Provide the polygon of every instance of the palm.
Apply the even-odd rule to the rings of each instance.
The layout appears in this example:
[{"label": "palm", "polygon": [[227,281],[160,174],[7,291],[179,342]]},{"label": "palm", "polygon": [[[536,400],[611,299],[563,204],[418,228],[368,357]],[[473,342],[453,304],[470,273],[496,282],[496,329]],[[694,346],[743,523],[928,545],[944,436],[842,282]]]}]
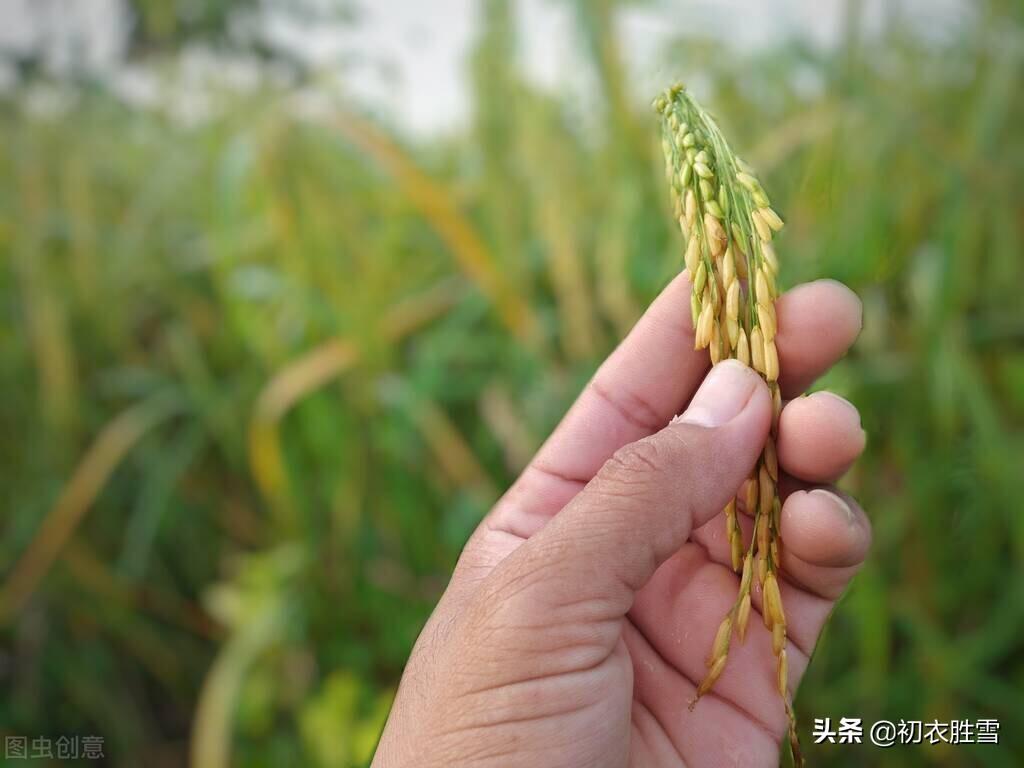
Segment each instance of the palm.
[{"label": "palm", "polygon": [[[657,767],[716,765],[768,766],[776,764],[779,745],[786,731],[786,716],[776,689],[770,635],[753,613],[745,643],[741,644],[734,638],[727,669],[710,693],[689,710],[697,686],[706,671],[705,658],[718,625],[735,598],[739,580],[724,561],[728,555],[723,543],[724,520],[720,516],[694,533],[693,540],[659,570],[653,580],[640,593],[622,628],[633,670],[631,764]],[[816,636],[827,607],[818,620],[804,610],[790,628],[793,689],[806,664],[806,656],[792,647],[803,637]],[[809,606],[828,602],[804,592],[798,599],[793,589],[786,590],[791,602]]]},{"label": "palm", "polygon": [[[705,669],[705,657],[718,624],[736,596],[738,579],[726,562],[722,515],[694,531],[690,542],[659,569],[653,579],[637,593],[634,605],[606,646],[607,655],[597,663],[565,668],[544,682],[544,711],[557,711],[564,718],[555,732],[540,732],[533,746],[535,753],[558,755],[571,743],[578,754],[581,744],[599,759],[593,765],[623,764],[615,758],[628,746],[628,764],[656,768],[713,765],[776,765],[779,745],[786,731],[785,712],[776,690],[770,635],[753,612],[746,640],[741,646],[734,638],[727,670],[711,692],[690,711],[689,705]],[[790,616],[791,686],[794,690],[808,658],[800,648],[812,646],[833,601],[785,583],[782,589]],[[518,537],[495,533],[490,541],[477,540],[476,552],[486,552],[488,562],[475,562],[474,569],[481,578],[522,542]],[[507,680],[506,685],[537,684],[528,667],[522,669],[522,680]],[[511,722],[539,716],[537,712],[523,711],[508,715]],[[744,519],[746,531],[749,536],[750,520]],[[760,597],[755,588],[755,612]]]}]

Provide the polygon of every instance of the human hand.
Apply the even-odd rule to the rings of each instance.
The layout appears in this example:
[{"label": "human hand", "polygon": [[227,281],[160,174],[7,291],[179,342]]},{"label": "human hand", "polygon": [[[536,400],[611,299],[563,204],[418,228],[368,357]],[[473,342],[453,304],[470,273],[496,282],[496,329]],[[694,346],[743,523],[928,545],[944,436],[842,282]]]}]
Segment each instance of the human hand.
[{"label": "human hand", "polygon": [[[772,408],[767,388],[755,372],[731,360],[710,370],[707,351],[693,352],[689,277],[684,273],[669,285],[603,366],[521,476],[480,525],[467,544],[446,592],[413,649],[373,764],[374,768],[446,766],[690,766],[776,766],[787,720],[776,686],[770,632],[752,618],[744,644],[734,641],[727,668],[711,692],[688,711],[718,624],[735,599],[739,576],[732,571],[721,511],[752,470],[768,433]],[[826,484],[838,479],[862,451],[865,439],[855,407],[829,393],[798,395],[844,353],[860,331],[861,304],[847,288],[827,280],[796,287],[778,300],[778,344],[784,398],[777,445],[781,470],[782,594],[787,616],[790,689],[795,691],[829,611],[865,557],[870,541],[870,524],[855,503]],[[749,544],[752,520],[739,515]],[[760,610],[760,589],[754,584],[753,609]]]}]

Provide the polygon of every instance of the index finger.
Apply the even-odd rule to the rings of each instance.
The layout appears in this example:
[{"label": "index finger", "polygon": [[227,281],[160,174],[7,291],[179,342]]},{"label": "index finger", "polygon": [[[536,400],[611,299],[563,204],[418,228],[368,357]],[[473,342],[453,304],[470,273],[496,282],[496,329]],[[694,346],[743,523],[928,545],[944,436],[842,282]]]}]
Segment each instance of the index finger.
[{"label": "index finger", "polygon": [[[694,350],[694,331],[690,315],[691,282],[685,270],[670,282],[624,340],[600,368],[520,478],[497,505],[489,520],[489,525],[527,539],[581,490],[618,448],[656,432],[685,407],[710,366],[707,350]],[[779,328],[777,338],[784,393],[811,382],[843,355],[860,332],[861,303],[854,293],[836,281],[822,280],[799,286],[778,298],[777,309]]]}]

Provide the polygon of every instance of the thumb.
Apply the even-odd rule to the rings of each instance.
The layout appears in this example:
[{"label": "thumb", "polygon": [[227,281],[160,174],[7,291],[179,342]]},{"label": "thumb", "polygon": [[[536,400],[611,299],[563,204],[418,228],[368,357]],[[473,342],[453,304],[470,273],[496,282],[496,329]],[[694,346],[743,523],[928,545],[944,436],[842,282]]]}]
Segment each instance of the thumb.
[{"label": "thumb", "polygon": [[725,361],[713,367],[685,412],[658,433],[618,450],[580,494],[545,527],[513,553],[490,576],[511,587],[504,596],[541,621],[557,617],[547,613],[568,605],[600,605],[603,618],[621,617],[631,608],[634,593],[650,579],[657,567],[683,545],[694,527],[700,526],[722,510],[751,471],[767,437],[771,418],[771,401],[766,385],[753,370],[736,361]]}]

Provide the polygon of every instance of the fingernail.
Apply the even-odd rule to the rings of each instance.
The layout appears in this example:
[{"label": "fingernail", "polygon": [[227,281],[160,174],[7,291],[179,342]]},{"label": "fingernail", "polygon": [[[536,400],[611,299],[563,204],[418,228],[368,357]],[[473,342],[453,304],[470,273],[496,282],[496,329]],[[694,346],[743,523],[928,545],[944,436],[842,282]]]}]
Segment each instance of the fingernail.
[{"label": "fingernail", "polygon": [[681,422],[707,427],[715,427],[723,425],[739,414],[749,401],[759,381],[757,374],[750,368],[735,360],[726,360],[713,367],[694,396],[687,410],[677,420]]},{"label": "fingernail", "polygon": [[809,490],[809,495],[816,495],[820,498],[828,502],[845,516],[848,523],[852,525],[855,521],[855,517],[849,505],[839,496],[827,490],[820,488]]},{"label": "fingernail", "polygon": [[839,404],[845,410],[849,413],[858,425],[861,423],[859,410],[854,405],[844,398],[831,392],[822,390],[814,393],[809,397],[814,398],[826,398]]}]

